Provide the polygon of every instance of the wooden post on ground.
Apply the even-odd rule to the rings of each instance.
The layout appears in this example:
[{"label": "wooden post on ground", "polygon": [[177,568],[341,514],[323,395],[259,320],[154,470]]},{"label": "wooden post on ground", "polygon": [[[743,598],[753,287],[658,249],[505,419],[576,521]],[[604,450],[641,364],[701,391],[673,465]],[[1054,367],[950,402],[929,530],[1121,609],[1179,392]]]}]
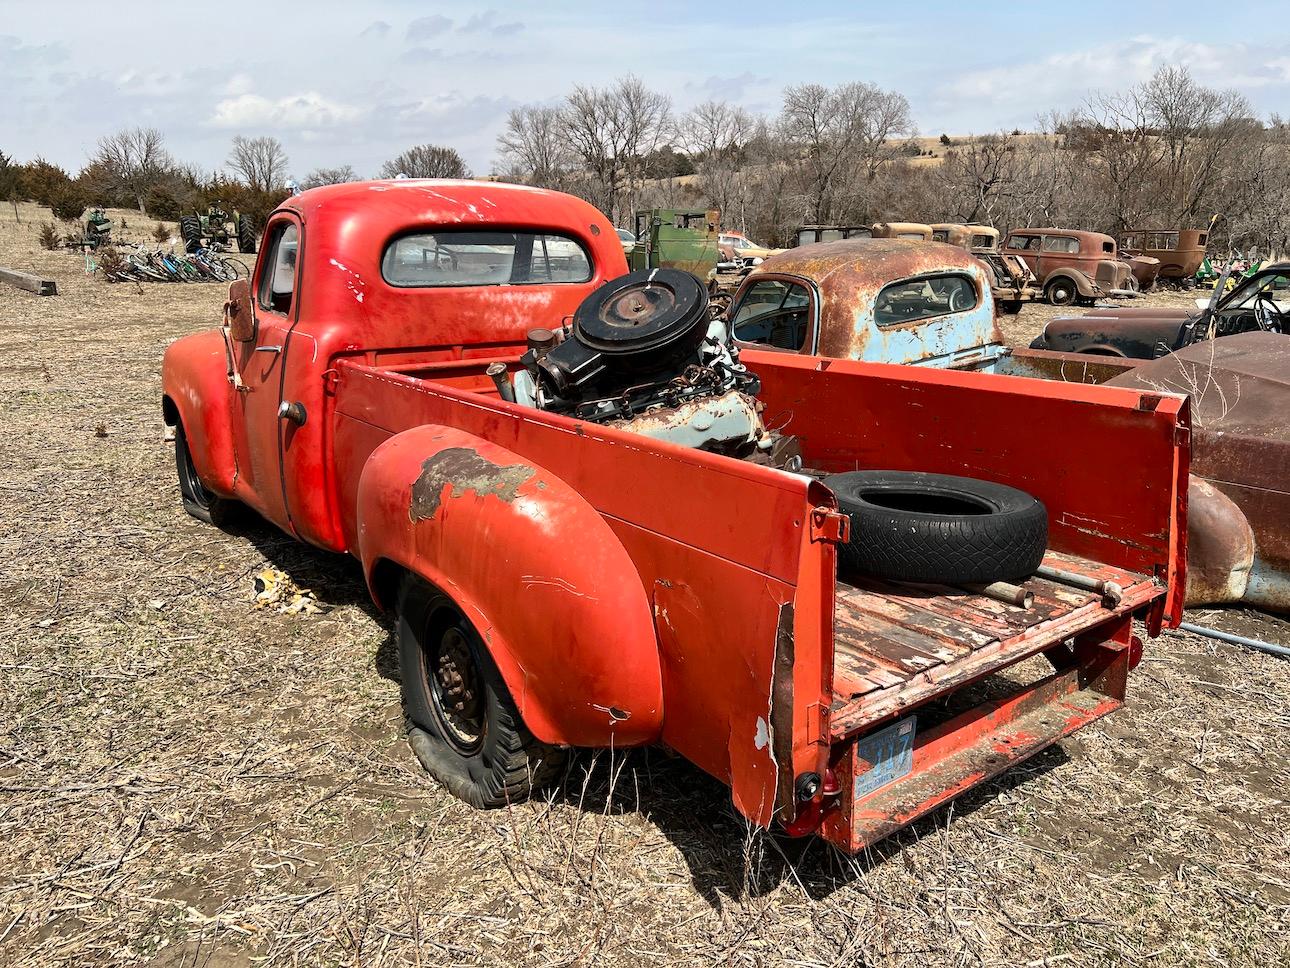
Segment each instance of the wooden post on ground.
[{"label": "wooden post on ground", "polygon": [[0,266],[0,282],[5,282],[22,289],[30,291],[42,296],[58,295],[55,281],[42,279],[34,275]]}]

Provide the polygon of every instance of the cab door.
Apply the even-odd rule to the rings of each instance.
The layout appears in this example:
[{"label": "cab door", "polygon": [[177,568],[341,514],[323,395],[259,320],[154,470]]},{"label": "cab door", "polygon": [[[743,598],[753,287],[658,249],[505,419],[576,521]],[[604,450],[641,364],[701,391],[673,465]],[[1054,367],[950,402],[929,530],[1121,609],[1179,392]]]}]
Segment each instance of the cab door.
[{"label": "cab door", "polygon": [[289,332],[296,320],[301,226],[294,215],[282,213],[274,216],[267,225],[252,287],[257,325],[253,339],[236,344],[235,365],[241,380],[234,415],[234,445],[237,464],[236,495],[271,521],[294,534],[287,508],[282,477],[282,421],[278,412],[281,401]]}]

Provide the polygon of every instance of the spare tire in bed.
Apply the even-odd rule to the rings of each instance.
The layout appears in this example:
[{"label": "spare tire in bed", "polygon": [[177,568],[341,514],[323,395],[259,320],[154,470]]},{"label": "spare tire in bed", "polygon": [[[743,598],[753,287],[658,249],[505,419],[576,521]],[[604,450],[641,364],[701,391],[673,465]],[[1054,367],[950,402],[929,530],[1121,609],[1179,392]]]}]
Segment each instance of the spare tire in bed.
[{"label": "spare tire in bed", "polygon": [[1031,575],[1041,563],[1047,544],[1047,513],[1042,503],[1025,492],[1000,484],[969,478],[918,472],[884,471],[858,471],[827,476],[822,482],[834,491],[841,509],[851,520],[850,541],[840,548],[840,570],[900,581],[953,584],[1019,580]]}]

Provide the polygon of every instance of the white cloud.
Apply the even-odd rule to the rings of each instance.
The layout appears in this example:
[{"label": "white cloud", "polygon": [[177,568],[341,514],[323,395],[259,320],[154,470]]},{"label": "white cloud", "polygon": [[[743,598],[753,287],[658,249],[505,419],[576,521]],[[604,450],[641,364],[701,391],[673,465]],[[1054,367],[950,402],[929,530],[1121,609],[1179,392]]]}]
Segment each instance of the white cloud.
[{"label": "white cloud", "polygon": [[1185,65],[1198,82],[1211,87],[1247,89],[1286,83],[1290,76],[1290,63],[1279,46],[1262,47],[1243,43],[1215,44],[1189,41],[1174,37],[1158,37],[1142,35],[1115,42],[1050,55],[1045,58],[965,73],[939,88],[937,95],[949,104],[986,99],[997,105],[1030,104],[1041,110],[1047,107],[1074,107],[1095,89],[1122,90],[1147,79],[1163,65]]},{"label": "white cloud", "polygon": [[304,129],[326,127],[353,122],[363,114],[362,110],[354,106],[328,100],[316,92],[306,92],[277,99],[271,99],[258,95],[247,93],[218,102],[209,123],[215,127],[232,128],[276,127]]},{"label": "white cloud", "polygon": [[222,93],[233,96],[249,94],[253,86],[253,79],[247,74],[239,72],[231,76],[223,86]]}]

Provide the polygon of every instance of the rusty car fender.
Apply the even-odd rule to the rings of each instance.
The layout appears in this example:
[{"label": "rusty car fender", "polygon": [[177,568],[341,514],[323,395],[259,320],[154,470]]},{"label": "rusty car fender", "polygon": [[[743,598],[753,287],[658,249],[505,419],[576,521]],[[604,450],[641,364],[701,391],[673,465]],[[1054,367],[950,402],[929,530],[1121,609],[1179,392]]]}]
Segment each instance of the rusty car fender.
[{"label": "rusty car fender", "polygon": [[527,727],[543,743],[584,747],[626,746],[655,742],[661,736],[663,709],[661,662],[650,603],[635,565],[608,523],[561,478],[478,436],[445,426],[424,425],[396,434],[375,449],[362,469],[357,494],[358,552],[374,598],[385,608],[392,604],[393,578],[401,569],[417,574],[450,597],[475,626],[500,671]]},{"label": "rusty car fender", "polygon": [[219,330],[210,330],[183,337],[170,344],[164,354],[162,372],[163,394],[162,401],[163,419],[169,427],[182,423],[194,465],[203,483],[209,490],[224,496],[233,496],[237,468],[232,429],[232,388],[227,375],[227,358],[223,336]]},{"label": "rusty car fender", "polygon": [[1100,287],[1085,273],[1079,269],[1068,267],[1060,267],[1047,274],[1044,278],[1043,283],[1045,290],[1052,281],[1059,278],[1065,278],[1074,283],[1081,297],[1086,298],[1098,298],[1104,295]]}]

